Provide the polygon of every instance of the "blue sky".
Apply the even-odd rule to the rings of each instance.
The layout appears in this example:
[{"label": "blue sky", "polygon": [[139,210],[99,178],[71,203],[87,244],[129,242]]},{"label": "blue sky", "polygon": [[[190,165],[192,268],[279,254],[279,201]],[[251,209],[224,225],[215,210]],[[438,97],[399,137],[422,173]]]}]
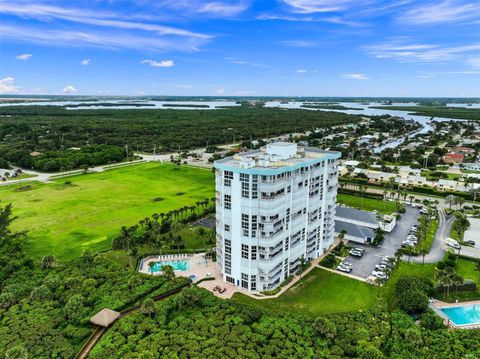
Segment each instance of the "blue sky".
[{"label": "blue sky", "polygon": [[412,0],[385,1],[381,0],[217,0],[89,0],[66,1],[60,0],[0,0],[0,94],[170,95],[347,96],[431,96],[480,97],[480,2],[459,0],[416,1]]}]

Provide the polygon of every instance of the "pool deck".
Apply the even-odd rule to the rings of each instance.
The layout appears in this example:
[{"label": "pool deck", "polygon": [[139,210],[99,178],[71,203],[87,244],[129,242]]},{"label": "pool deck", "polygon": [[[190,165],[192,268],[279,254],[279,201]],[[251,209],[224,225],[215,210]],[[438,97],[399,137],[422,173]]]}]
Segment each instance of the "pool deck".
[{"label": "pool deck", "polygon": [[472,305],[480,305],[480,300],[462,302],[452,303],[445,302],[437,300],[435,300],[429,304],[430,308],[439,316],[444,319],[444,324],[450,328],[457,329],[480,329],[480,323],[472,324],[457,325],[443,312],[439,309],[458,307]]},{"label": "pool deck", "polygon": [[[192,275],[196,276],[195,281],[206,278],[214,277],[215,273],[214,270],[215,270],[213,262],[209,259],[205,261],[205,253],[201,253],[199,254],[182,254],[174,255],[152,256],[142,259],[140,265],[139,272],[145,274],[152,275],[148,264],[153,261],[155,262],[164,261],[187,260],[189,261],[189,270],[175,270],[175,275],[178,276],[188,277]],[[161,271],[152,273],[154,275],[160,275]]]}]

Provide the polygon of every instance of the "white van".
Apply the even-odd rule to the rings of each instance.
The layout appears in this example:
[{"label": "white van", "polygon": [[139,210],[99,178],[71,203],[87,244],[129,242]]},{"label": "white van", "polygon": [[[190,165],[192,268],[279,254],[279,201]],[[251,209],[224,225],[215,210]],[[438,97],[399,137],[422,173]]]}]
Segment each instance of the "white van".
[{"label": "white van", "polygon": [[451,238],[446,238],[445,241],[446,244],[451,247],[456,249],[460,249],[460,244],[455,240]]}]

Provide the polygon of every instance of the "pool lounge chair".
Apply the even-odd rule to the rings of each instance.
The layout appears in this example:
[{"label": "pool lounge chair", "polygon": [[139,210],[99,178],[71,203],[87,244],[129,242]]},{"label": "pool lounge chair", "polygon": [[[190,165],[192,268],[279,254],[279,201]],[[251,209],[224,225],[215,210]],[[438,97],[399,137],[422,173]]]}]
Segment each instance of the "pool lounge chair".
[{"label": "pool lounge chair", "polygon": [[221,294],[225,292],[226,290],[226,289],[224,286],[223,288],[219,290],[220,295]]}]

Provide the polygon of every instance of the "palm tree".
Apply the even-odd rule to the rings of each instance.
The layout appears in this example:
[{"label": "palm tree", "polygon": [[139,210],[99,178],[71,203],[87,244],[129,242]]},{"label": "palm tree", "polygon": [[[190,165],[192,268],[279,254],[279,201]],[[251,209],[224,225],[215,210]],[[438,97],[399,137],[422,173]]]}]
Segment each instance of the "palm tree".
[{"label": "palm tree", "polygon": [[479,284],[480,282],[480,262],[477,262],[475,267],[475,271],[478,271],[479,273]]},{"label": "palm tree", "polygon": [[153,275],[153,268],[155,267],[156,263],[154,261],[150,261],[148,264],[151,274]]},{"label": "palm tree", "polygon": [[415,198],[415,196],[414,195],[410,195],[409,197],[410,201],[410,205],[412,205],[413,201]]},{"label": "palm tree", "polygon": [[452,195],[447,195],[449,196],[445,197],[445,203],[449,205],[449,209],[451,209],[452,205],[455,204],[455,199],[456,197]]},{"label": "palm tree", "polygon": [[422,264],[425,264],[425,257],[427,253],[428,255],[429,250],[423,246],[422,245],[419,251],[419,252],[422,256]]},{"label": "palm tree", "polygon": [[463,277],[456,273],[452,277],[452,285],[456,286],[455,287],[455,295],[459,294],[458,293],[458,286],[463,285],[464,281]]}]

